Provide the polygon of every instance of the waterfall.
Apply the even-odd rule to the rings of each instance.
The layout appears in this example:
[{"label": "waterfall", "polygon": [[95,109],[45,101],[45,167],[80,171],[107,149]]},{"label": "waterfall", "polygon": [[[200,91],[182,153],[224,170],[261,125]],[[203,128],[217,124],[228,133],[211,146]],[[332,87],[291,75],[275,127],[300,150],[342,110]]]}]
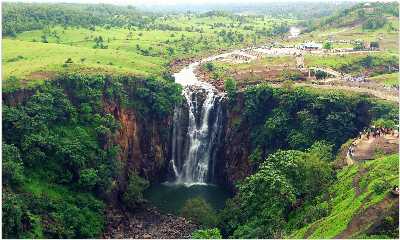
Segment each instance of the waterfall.
[{"label": "waterfall", "polygon": [[174,112],[172,140],[172,154],[171,165],[176,179],[176,183],[180,183],[189,185],[194,184],[204,184],[208,182],[212,179],[214,170],[216,145],[217,147],[220,139],[222,116],[221,102],[222,96],[213,88],[192,85],[184,87],[184,102],[180,105],[176,106]]}]

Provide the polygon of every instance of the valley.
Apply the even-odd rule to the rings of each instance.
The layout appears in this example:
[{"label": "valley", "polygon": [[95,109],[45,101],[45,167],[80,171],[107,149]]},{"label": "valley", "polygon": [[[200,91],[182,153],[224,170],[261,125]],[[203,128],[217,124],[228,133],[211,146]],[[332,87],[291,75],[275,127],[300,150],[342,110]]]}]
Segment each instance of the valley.
[{"label": "valley", "polygon": [[309,3],[296,3],[297,9],[286,3],[271,3],[254,8],[240,4],[239,10],[181,11],[144,11],[134,7],[102,4],[20,3],[3,3],[2,75],[3,237],[10,238],[265,238],[398,238],[399,124],[398,35],[398,3],[310,3],[316,14],[310,20],[306,10]]}]

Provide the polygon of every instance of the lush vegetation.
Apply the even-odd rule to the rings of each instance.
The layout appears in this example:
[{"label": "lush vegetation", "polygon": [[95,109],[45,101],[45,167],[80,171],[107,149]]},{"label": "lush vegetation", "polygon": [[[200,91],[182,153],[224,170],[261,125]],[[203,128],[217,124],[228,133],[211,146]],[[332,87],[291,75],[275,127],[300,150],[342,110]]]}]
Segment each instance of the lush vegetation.
[{"label": "lush vegetation", "polygon": [[217,217],[213,209],[204,199],[200,198],[194,198],[186,201],[181,210],[181,216],[182,216],[195,222],[201,225],[202,228],[214,227],[217,223]]},{"label": "lush vegetation", "polygon": [[[170,81],[151,79],[143,80],[132,77],[124,77],[114,78],[102,75],[79,75],[74,74],[63,76],[52,82],[41,85],[27,101],[17,105],[3,104],[3,236],[9,238],[98,238],[104,229],[105,206],[104,201],[110,193],[118,187],[115,183],[116,177],[126,170],[119,168],[117,157],[120,148],[112,141],[112,135],[119,129],[119,124],[112,114],[105,111],[104,101],[114,102],[123,107],[133,107],[143,119],[162,119],[171,113],[176,102],[180,100],[180,87]],[[149,184],[134,172],[129,172],[127,189],[121,193],[122,200],[133,208],[142,201],[142,191]]]},{"label": "lush vegetation", "polygon": [[[344,231],[352,217],[364,202],[363,209],[378,203],[386,196],[398,177],[397,170],[393,165],[397,156],[378,160],[359,165],[346,168],[336,173],[333,164],[337,150],[345,142],[370,123],[385,126],[393,126],[397,119],[397,108],[391,104],[373,101],[366,97],[357,95],[348,95],[331,92],[323,94],[301,88],[287,89],[275,89],[263,84],[255,87],[249,87],[245,90],[244,115],[241,123],[235,125],[245,124],[251,126],[251,142],[253,151],[249,158],[255,168],[255,172],[237,184],[238,191],[234,198],[227,201],[225,208],[219,214],[219,227],[224,237],[243,238],[254,238],[313,237],[334,237]],[[365,168],[370,171],[361,180],[362,189],[369,188],[353,205],[351,190],[354,195],[353,179],[356,169]],[[379,236],[395,236],[396,231],[393,224],[387,223],[388,229],[378,231]],[[352,172],[352,179],[343,175]],[[374,166],[378,161],[381,168]],[[365,229],[369,226],[361,226]],[[315,226],[319,227],[314,231]]]},{"label": "lush vegetation", "polygon": [[222,213],[221,225],[224,235],[236,238],[281,238],[285,235],[284,228],[287,223],[287,214],[297,201],[301,200],[306,201],[314,200],[330,183],[333,179],[333,172],[328,163],[332,160],[332,146],[326,144],[321,142],[316,142],[311,148],[305,151],[287,150],[289,151],[280,151],[270,155],[261,165],[256,173],[246,178],[239,186],[238,192],[234,199],[227,203],[225,210]]},{"label": "lush vegetation", "polygon": [[342,93],[333,92],[322,94],[315,91],[302,88],[297,88],[293,90],[272,88],[267,85],[260,85],[252,87],[248,87],[245,91],[244,113],[245,117],[242,123],[251,125],[251,141],[253,150],[261,152],[261,157],[278,149],[298,149],[303,150],[309,148],[316,140],[324,140],[334,145],[334,149],[338,149],[347,139],[355,135],[363,128],[368,125],[370,120],[383,117],[396,121],[397,117],[397,112],[395,107],[390,104],[380,104],[370,100],[366,97],[355,95],[346,95]]},{"label": "lush vegetation", "polygon": [[387,16],[391,16],[398,17],[399,15],[397,2],[388,2],[384,3],[378,2],[366,3],[368,4],[362,3],[357,4],[353,7],[347,8],[329,16],[324,18],[306,22],[306,25],[309,31],[314,30],[320,27],[336,27],[349,26],[357,22],[362,22],[363,29],[376,29],[381,28],[388,23]]},{"label": "lush vegetation", "polygon": [[191,237],[194,239],[221,239],[222,237],[220,232],[218,228],[211,228],[213,229],[199,230],[194,231]]},{"label": "lush vegetation", "polygon": [[[292,221],[292,225],[302,223],[296,227],[301,227],[290,236],[294,238],[331,238],[336,236],[344,230],[351,219],[349,216],[352,216],[359,212],[364,211],[370,207],[380,202],[386,197],[390,196],[390,191],[392,187],[398,183],[398,154],[394,154],[363,163],[351,166],[339,171],[337,175],[337,181],[326,191],[328,195],[333,197],[307,206],[302,210],[294,212],[291,216]],[[393,211],[390,216],[386,216],[381,227],[372,232],[366,233],[363,231],[354,233],[353,238],[398,238],[398,226],[395,222],[395,218],[399,216]],[[324,214],[316,218],[320,221],[309,222],[311,221],[303,222],[304,216],[313,216],[308,211],[314,209],[324,209]],[[362,191],[359,195],[355,193],[354,179],[360,177],[359,184]],[[397,208],[394,200],[383,207],[389,209],[392,207]],[[368,222],[367,224],[360,226],[362,230],[368,229],[374,222]],[[307,235],[303,235],[312,227],[312,229]],[[364,175],[360,172],[366,172]]]},{"label": "lush vegetation", "polygon": [[[122,151],[114,138],[121,129],[120,112],[110,110],[111,106],[133,113],[138,122],[154,122],[160,126],[171,121],[174,108],[182,99],[180,86],[173,82],[171,68],[183,63],[182,59],[203,56],[229,49],[269,42],[278,45],[293,24],[302,24],[309,32],[282,45],[307,41],[320,41],[326,50],[342,47],[364,50],[367,42],[371,48],[385,50],[379,53],[339,55],[305,55],[305,65],[329,68],[355,76],[362,75],[388,86],[398,87],[398,2],[386,3],[361,3],[344,10],[350,4],[312,3],[277,3],[255,10],[255,14],[238,14],[222,11],[151,13],[128,7],[102,5],[4,3],[2,19],[3,42],[2,177],[3,184],[2,201],[3,238],[100,238],[105,229],[108,205],[111,197],[125,210],[134,212],[146,202],[143,193],[153,179],[145,179],[146,174],[134,164],[123,165],[119,158]],[[250,63],[206,62],[200,68],[214,80],[222,81],[228,102],[226,108],[237,115],[230,131],[248,131],[243,140],[248,150],[250,170],[242,181],[237,182],[236,193],[218,213],[202,198],[189,199],[182,207],[180,215],[194,222],[199,228],[191,234],[193,239],[248,238],[333,238],[344,232],[354,216],[386,200],[393,204],[388,195],[393,185],[398,184],[398,154],[338,169],[335,160],[338,151],[346,150],[355,136],[367,126],[391,127],[398,125],[398,106],[363,95],[294,87],[292,82],[304,79],[303,73],[291,69],[297,66],[293,56],[277,56],[258,59]],[[392,214],[385,217],[373,231],[354,232],[351,237],[370,238],[398,238],[398,217]],[[256,80],[253,73],[265,69],[271,72],[283,66],[284,70],[269,77],[283,82],[281,89],[262,84],[241,89],[245,81]],[[160,131],[160,142],[170,142],[168,128]],[[249,79],[233,79],[234,74],[251,72]],[[152,149],[142,155],[154,155],[156,146],[145,139]],[[327,77],[326,72],[316,71],[317,80]],[[155,135],[150,129],[139,125],[139,131]],[[370,229],[371,224],[364,224],[362,230]]]},{"label": "lush vegetation", "polygon": [[377,54],[354,54],[350,56],[319,56],[305,55],[305,63],[309,66],[328,67],[337,70],[337,71],[354,75],[358,75],[375,76],[383,74],[388,74],[392,73],[397,72],[398,64],[398,56],[390,54],[382,53]]},{"label": "lush vegetation", "polygon": [[279,18],[267,18],[263,16],[241,16],[230,14],[193,13],[179,14],[158,14],[142,12],[135,9],[108,5],[41,4],[5,3],[3,14],[3,34],[7,37],[3,43],[3,79],[6,87],[15,87],[19,88],[43,83],[43,79],[51,79],[60,72],[82,71],[86,72],[97,71],[121,74],[129,73],[138,76],[161,75],[169,71],[168,64],[175,59],[196,56],[235,47],[259,43],[288,31],[288,26],[295,20]]}]

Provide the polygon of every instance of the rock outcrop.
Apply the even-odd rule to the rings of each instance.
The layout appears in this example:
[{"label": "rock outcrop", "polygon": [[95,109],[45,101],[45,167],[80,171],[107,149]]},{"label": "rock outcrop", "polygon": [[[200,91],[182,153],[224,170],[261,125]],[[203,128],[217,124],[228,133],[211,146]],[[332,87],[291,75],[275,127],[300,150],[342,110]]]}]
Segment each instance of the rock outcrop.
[{"label": "rock outcrop", "polygon": [[130,212],[114,208],[108,208],[106,218],[107,225],[104,233],[102,237],[105,238],[122,239],[132,238],[147,239],[177,239],[190,238],[192,233],[198,226],[194,223],[184,218],[169,214],[163,214],[154,208],[149,207],[139,208],[136,212]]}]

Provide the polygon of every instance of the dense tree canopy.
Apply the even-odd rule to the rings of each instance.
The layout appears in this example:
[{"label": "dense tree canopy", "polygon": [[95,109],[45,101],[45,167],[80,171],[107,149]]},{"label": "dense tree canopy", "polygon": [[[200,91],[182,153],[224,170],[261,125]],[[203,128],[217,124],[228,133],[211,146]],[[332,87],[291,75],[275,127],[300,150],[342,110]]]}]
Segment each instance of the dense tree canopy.
[{"label": "dense tree canopy", "polygon": [[[115,185],[116,176],[121,174],[116,157],[120,149],[111,141],[111,137],[119,128],[119,124],[112,114],[105,111],[104,102],[114,102],[122,106],[136,106],[139,116],[148,119],[162,118],[171,113],[176,102],[180,100],[180,87],[168,80],[142,79],[131,77],[114,77],[99,75],[70,74],[62,76],[37,88],[35,93],[24,102],[15,106],[3,104],[3,113],[3,236],[10,238],[97,238],[104,228],[104,205],[103,201]],[[149,183],[137,175],[133,173],[128,176],[128,186],[122,197],[131,207],[142,201],[142,192]]]}]

